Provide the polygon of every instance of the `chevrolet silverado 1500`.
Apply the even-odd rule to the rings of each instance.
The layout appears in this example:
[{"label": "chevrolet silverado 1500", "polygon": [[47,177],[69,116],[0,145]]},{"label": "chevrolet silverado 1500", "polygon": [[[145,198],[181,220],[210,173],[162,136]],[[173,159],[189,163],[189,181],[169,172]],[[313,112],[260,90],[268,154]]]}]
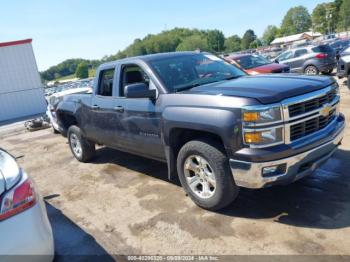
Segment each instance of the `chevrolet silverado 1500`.
[{"label": "chevrolet silverado 1500", "polygon": [[310,174],[331,156],[341,142],[345,125],[344,117],[339,111],[339,93],[337,84],[332,78],[324,76],[282,75],[270,75],[248,76],[241,70],[208,53],[186,52],[177,52],[134,57],[103,64],[97,70],[93,94],[71,95],[58,105],[57,116],[62,134],[67,135],[72,154],[80,161],[87,162],[93,157],[96,143],[123,151],[166,162],[168,166],[168,178],[172,180],[177,174],[184,189],[196,204],[206,209],[217,210],[230,204],[236,197],[240,187],[253,188],[260,188],[289,183],[306,176]]}]

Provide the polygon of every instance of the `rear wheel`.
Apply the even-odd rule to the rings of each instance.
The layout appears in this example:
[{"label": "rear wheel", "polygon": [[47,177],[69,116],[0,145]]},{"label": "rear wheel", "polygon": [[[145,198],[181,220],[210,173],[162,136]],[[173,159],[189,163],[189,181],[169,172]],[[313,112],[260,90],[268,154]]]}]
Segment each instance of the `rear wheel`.
[{"label": "rear wheel", "polygon": [[223,208],[230,204],[238,195],[239,189],[234,182],[226,155],[223,153],[218,144],[212,141],[200,140],[195,140],[187,143],[182,147],[178,155],[177,162],[177,168],[181,184],[185,191],[198,206],[210,210],[218,210]]},{"label": "rear wheel", "polygon": [[319,71],[316,66],[312,65],[307,66],[304,70],[304,73],[307,75],[318,75],[319,73]]},{"label": "rear wheel", "polygon": [[69,127],[67,135],[68,137],[68,141],[71,151],[76,159],[80,161],[81,162],[87,162],[94,156],[95,152],[95,144],[84,138],[81,131],[79,127],[73,125],[73,126]]}]

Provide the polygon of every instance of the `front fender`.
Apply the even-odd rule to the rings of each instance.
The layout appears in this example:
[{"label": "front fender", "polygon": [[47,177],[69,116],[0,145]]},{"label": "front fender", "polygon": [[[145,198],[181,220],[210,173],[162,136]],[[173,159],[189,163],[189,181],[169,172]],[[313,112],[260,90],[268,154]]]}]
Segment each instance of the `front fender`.
[{"label": "front fender", "polygon": [[236,148],[240,145],[241,129],[241,111],[238,109],[232,109],[193,107],[167,107],[162,114],[162,131],[165,145],[170,145],[170,132],[175,128],[179,128],[202,131],[212,133],[219,136],[223,141],[225,148]]}]

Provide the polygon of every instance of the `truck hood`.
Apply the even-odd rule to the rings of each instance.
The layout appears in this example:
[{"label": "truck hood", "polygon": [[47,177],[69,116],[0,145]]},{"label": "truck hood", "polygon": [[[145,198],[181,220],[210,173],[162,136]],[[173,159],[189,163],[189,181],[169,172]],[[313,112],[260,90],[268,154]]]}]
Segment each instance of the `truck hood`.
[{"label": "truck hood", "polygon": [[20,170],[15,160],[11,155],[4,151],[0,149],[0,195],[7,190],[12,187],[19,181],[20,177]]},{"label": "truck hood", "polygon": [[300,95],[321,89],[334,83],[334,78],[323,76],[309,76],[294,74],[280,74],[278,75],[267,75],[245,76],[232,80],[218,82],[200,86],[182,92],[185,93],[193,93],[213,95],[236,96],[256,99],[263,104],[268,104],[280,102],[284,99]]}]

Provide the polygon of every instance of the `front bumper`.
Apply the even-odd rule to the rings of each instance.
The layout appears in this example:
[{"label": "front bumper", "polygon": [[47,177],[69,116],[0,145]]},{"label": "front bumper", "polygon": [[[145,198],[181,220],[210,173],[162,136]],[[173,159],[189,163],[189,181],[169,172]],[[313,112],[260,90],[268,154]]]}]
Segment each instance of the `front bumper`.
[{"label": "front bumper", "polygon": [[[247,188],[263,188],[278,184],[288,184],[313,173],[319,166],[331,157],[336,150],[344,135],[345,123],[344,121],[341,126],[335,132],[331,138],[326,142],[316,147],[296,155],[277,160],[262,162],[250,162],[233,159],[229,161],[232,173],[236,184],[239,186]],[[283,166],[283,171],[274,175],[263,176],[263,169],[267,167],[271,167],[274,166]]]}]

